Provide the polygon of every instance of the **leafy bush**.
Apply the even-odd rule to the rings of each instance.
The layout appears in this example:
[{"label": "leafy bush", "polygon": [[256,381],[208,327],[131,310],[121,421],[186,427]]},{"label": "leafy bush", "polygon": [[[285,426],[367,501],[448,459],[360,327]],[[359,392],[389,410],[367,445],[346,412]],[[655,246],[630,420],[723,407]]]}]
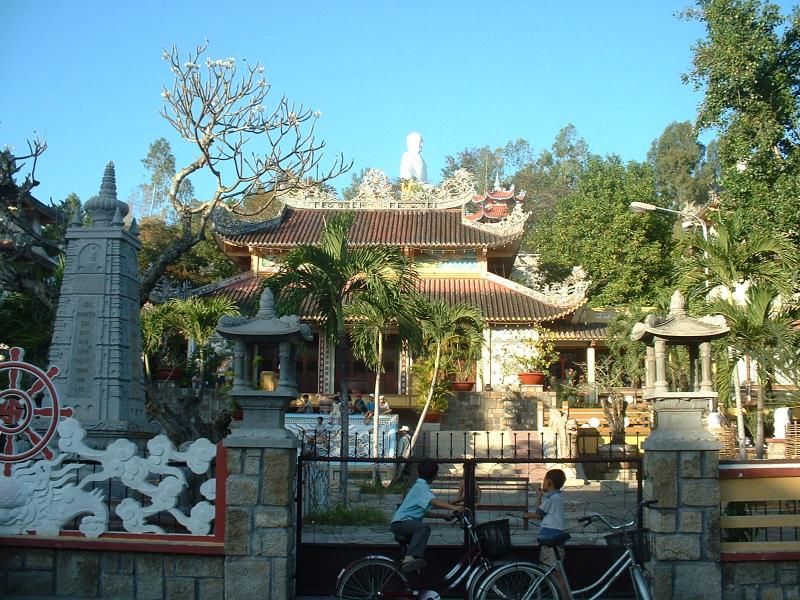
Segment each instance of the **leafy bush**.
[{"label": "leafy bush", "polygon": [[350,525],[388,525],[389,519],[387,515],[379,509],[360,505],[346,505],[338,504],[326,510],[314,511],[307,514],[305,521],[320,525],[333,525],[337,526]]}]

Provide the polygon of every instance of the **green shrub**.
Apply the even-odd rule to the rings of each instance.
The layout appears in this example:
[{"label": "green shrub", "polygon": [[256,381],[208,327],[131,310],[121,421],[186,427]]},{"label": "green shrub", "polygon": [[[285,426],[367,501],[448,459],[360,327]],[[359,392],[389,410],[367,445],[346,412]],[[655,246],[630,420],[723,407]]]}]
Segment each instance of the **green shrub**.
[{"label": "green shrub", "polygon": [[385,513],[379,509],[360,505],[352,505],[348,506],[339,504],[332,507],[326,510],[312,511],[306,515],[305,522],[321,525],[334,525],[338,526],[347,525],[388,525],[389,519]]}]

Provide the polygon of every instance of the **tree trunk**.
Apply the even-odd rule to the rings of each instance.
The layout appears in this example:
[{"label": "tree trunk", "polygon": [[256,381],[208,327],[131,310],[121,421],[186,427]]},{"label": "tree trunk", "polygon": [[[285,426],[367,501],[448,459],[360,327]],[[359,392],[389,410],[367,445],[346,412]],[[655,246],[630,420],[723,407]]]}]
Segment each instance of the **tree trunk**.
[{"label": "tree trunk", "polygon": [[426,402],[420,415],[418,423],[416,427],[410,443],[409,456],[413,456],[415,445],[431,403],[436,380],[437,380],[441,354],[441,343],[437,343],[434,364],[430,386]]},{"label": "tree trunk", "polygon": [[376,487],[381,484],[380,469],[380,465],[377,459],[379,455],[379,428],[380,406],[379,396],[380,390],[380,377],[382,361],[382,351],[383,347],[382,340],[382,335],[380,332],[377,337],[377,366],[375,378],[374,393],[373,428],[373,456],[376,460],[374,466],[374,480]]},{"label": "tree trunk", "polygon": [[341,444],[340,455],[343,459],[340,463],[340,500],[342,504],[347,505],[347,490],[349,482],[347,457],[349,456],[349,428],[350,406],[346,373],[348,345],[343,313],[337,314],[337,343],[335,356],[336,368],[339,374],[341,401]]},{"label": "tree trunk", "polygon": [[735,400],[737,412],[737,435],[739,443],[739,456],[741,460],[746,460],[747,456],[745,438],[745,430],[743,406],[741,394],[739,374],[738,373],[738,361],[735,361],[732,376]]},{"label": "tree trunk", "polygon": [[764,459],[765,431],[764,413],[765,407],[765,398],[768,392],[771,391],[771,375],[764,370],[759,369],[760,389],[757,398],[757,425],[755,445],[756,447],[756,459]]}]

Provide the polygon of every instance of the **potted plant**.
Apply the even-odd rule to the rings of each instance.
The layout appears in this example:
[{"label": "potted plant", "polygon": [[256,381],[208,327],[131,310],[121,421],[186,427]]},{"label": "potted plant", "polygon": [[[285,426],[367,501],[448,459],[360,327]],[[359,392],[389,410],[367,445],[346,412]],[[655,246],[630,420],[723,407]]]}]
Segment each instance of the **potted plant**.
[{"label": "potted plant", "polygon": [[[412,370],[416,391],[415,411],[421,413],[426,403],[433,370],[433,359],[426,357],[421,357],[415,361]],[[439,422],[443,413],[448,409],[450,397],[450,382],[444,373],[440,371],[439,376],[433,386],[433,391],[429,408],[423,422]]]},{"label": "potted plant", "polygon": [[463,338],[456,338],[447,348],[443,356],[443,369],[449,382],[449,388],[453,391],[471,391],[475,383],[475,369],[480,350]]},{"label": "potted plant", "polygon": [[158,381],[170,381],[175,382],[185,379],[187,359],[174,351],[169,351],[159,358],[158,366],[155,370],[155,379]]},{"label": "potted plant", "polygon": [[508,368],[515,369],[521,384],[526,385],[544,385],[546,381],[546,374],[548,369],[558,358],[558,354],[547,330],[540,328],[534,328],[532,336],[523,340],[515,350],[508,353]]}]

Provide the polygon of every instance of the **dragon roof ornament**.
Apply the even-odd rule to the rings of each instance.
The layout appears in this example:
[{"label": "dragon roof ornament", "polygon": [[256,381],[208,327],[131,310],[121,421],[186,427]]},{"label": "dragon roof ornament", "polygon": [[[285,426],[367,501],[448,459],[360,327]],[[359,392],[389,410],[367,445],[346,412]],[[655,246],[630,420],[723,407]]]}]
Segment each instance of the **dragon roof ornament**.
[{"label": "dragon roof ornament", "polygon": [[462,214],[462,224],[503,238],[516,239],[523,233],[525,224],[531,213],[523,210],[521,203],[517,203],[511,213],[506,217],[496,221],[483,222],[470,220],[465,214]]}]

